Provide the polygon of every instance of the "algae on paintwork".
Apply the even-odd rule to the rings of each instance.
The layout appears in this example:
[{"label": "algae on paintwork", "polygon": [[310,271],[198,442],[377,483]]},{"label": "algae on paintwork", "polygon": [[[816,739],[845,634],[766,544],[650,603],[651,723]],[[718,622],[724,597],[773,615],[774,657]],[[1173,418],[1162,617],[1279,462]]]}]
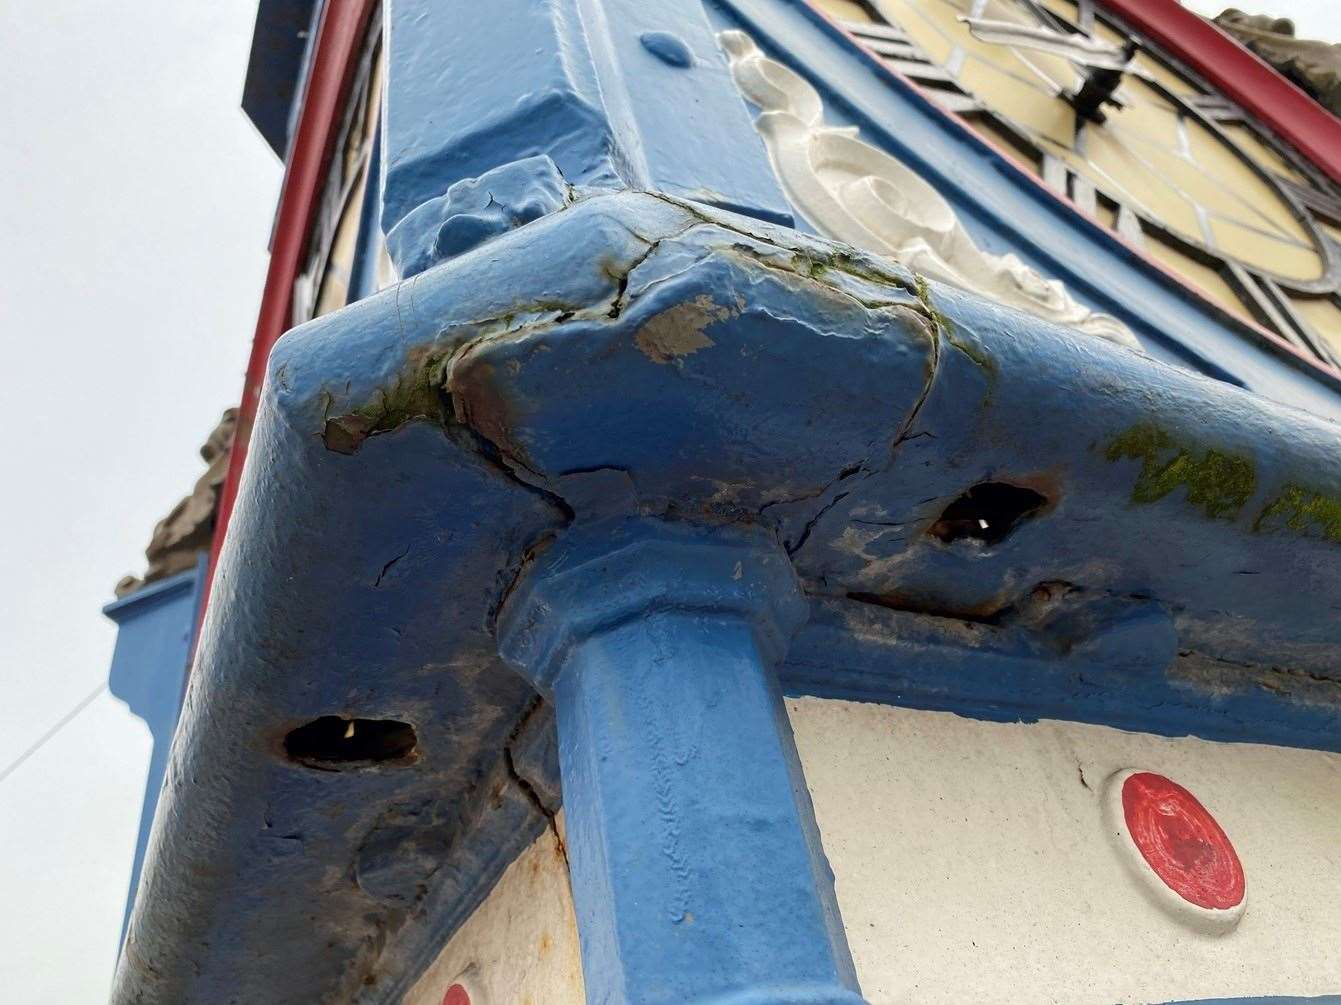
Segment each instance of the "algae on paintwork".
[{"label": "algae on paintwork", "polygon": [[1341,544],[1341,500],[1305,488],[1291,482],[1269,503],[1265,506],[1254,522],[1253,531],[1272,530],[1282,527],[1303,534],[1313,532],[1332,542]]},{"label": "algae on paintwork", "polygon": [[1141,461],[1141,471],[1133,487],[1131,501],[1138,504],[1154,503],[1180,488],[1185,488],[1187,502],[1200,509],[1211,519],[1234,519],[1247,503],[1256,489],[1256,475],[1253,462],[1248,458],[1212,448],[1202,449],[1179,443],[1165,431],[1149,422],[1131,427],[1111,442],[1105,455],[1108,460],[1137,459]]},{"label": "algae on paintwork", "polygon": [[[917,297],[924,310],[936,327],[944,336],[947,343],[962,353],[987,374],[990,381],[995,381],[998,371],[996,361],[980,346],[959,336],[955,325],[947,316],[936,307],[931,297],[930,285],[923,275],[914,274]],[[992,397],[989,392],[988,401]]]},{"label": "algae on paintwork", "polygon": [[451,350],[435,348],[414,352],[408,365],[387,388],[379,388],[369,402],[347,414],[327,418],[322,436],[327,448],[340,453],[354,454],[368,436],[391,431],[410,421],[421,419],[445,422],[444,406],[439,390],[445,383],[445,370]]}]

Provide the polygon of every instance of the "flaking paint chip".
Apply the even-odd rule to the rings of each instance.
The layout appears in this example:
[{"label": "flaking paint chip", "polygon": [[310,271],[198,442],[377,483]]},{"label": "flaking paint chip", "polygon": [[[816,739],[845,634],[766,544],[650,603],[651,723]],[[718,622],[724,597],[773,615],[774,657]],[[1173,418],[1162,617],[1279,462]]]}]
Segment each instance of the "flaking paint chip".
[{"label": "flaking paint chip", "polygon": [[634,340],[639,350],[653,362],[664,365],[716,344],[704,332],[709,325],[739,315],[739,308],[717,305],[708,294],[700,294],[690,301],[678,304],[655,315],[639,328]]}]

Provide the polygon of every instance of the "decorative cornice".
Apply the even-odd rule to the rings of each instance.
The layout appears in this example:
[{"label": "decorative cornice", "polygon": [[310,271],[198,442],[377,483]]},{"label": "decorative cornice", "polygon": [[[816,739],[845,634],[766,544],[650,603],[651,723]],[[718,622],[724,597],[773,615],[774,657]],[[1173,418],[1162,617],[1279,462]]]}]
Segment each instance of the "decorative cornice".
[{"label": "decorative cornice", "polygon": [[729,57],[732,75],[742,94],[762,111],[755,122],[783,187],[797,211],[825,236],[890,257],[923,276],[978,294],[1058,324],[1134,348],[1140,345],[1127,327],[1115,318],[1094,311],[1074,299],[1059,280],[1045,278],[1012,254],[994,255],[979,248],[957,218],[950,204],[928,183],[891,154],[861,139],[856,128],[825,126],[821,96],[807,81],[783,64],[767,57],[746,33],[730,29],[718,36]]}]

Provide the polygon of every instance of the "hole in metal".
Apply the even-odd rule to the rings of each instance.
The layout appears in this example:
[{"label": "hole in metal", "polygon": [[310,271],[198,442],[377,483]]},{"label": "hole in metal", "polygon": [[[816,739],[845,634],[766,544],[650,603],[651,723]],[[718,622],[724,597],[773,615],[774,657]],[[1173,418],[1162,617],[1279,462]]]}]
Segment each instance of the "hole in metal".
[{"label": "hole in metal", "polygon": [[406,763],[412,759],[416,751],[417,737],[414,729],[409,723],[388,719],[368,719],[330,715],[320,717],[290,731],[284,739],[285,752],[290,759],[314,768],[331,770],[385,763]]},{"label": "hole in metal", "polygon": [[994,544],[1004,539],[1023,521],[1037,514],[1048,502],[1046,497],[1034,490],[1002,482],[984,482],[972,487],[948,505],[928,533],[946,543],[967,539],[986,545]]}]

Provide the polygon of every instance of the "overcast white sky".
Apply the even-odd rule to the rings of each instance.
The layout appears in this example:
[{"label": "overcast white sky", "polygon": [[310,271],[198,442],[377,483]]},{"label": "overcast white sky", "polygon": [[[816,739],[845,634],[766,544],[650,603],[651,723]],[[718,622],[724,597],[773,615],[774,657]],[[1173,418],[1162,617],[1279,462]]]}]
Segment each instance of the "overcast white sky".
[{"label": "overcast white sky", "polygon": [[1330,41],[1341,41],[1341,3],[1336,0],[1230,0],[1181,0],[1185,6],[1209,17],[1213,17],[1228,7],[1233,7],[1250,13],[1289,17],[1295,22],[1297,37]]},{"label": "overcast white sky", "polygon": [[[0,4],[5,79],[0,91],[0,211],[0,329],[7,365],[4,485],[0,500],[0,770],[106,677],[114,631],[99,612],[122,573],[142,570],[142,550],[154,525],[203,470],[196,449],[240,388],[266,262],[265,250],[281,169],[238,108],[254,13],[254,0],[139,0],[114,4],[72,0],[11,0]],[[0,925],[5,1000],[32,1005],[104,1001],[111,975],[149,748],[147,729],[105,693],[12,776],[0,783]],[[1276,0],[1262,9],[1295,17],[1302,35],[1341,39],[1341,4],[1334,0]],[[1214,14],[1222,5],[1194,0],[1195,9]]]},{"label": "overcast white sky", "polygon": [[[238,397],[267,259],[266,247],[281,167],[238,108],[256,5],[253,0],[90,2],[86,0],[10,0],[0,4],[4,83],[0,88],[0,234],[0,332],[8,365],[2,411],[10,416],[0,508],[0,770],[106,677],[114,632],[99,612],[122,573],[143,570],[142,552],[153,526],[204,470],[196,451],[224,408]],[[148,731],[115,699],[105,693],[0,787],[0,956],[5,986],[0,999],[26,1005],[106,1001],[149,749]]]}]

